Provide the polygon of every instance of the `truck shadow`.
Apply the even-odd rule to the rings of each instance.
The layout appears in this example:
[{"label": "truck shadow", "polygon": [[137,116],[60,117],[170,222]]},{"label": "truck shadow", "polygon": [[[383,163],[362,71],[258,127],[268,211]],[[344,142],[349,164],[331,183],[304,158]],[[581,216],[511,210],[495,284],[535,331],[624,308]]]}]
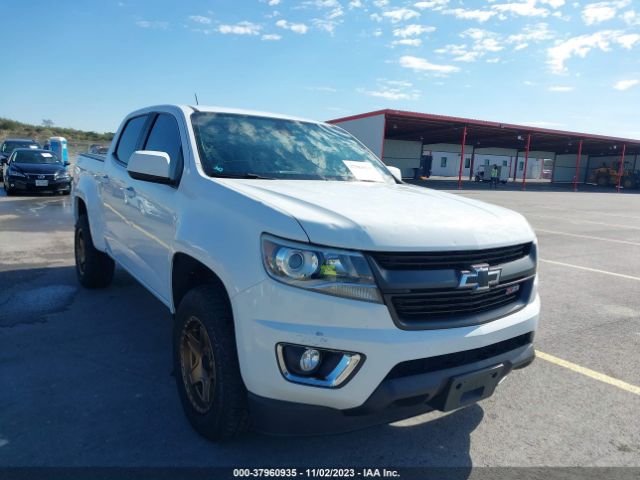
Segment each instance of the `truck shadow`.
[{"label": "truck shadow", "polygon": [[199,436],[189,425],[181,409],[172,374],[171,345],[172,325],[170,316],[165,307],[125,272],[118,268],[111,287],[103,290],[84,290],[77,285],[73,266],[6,269],[0,272],[0,369],[3,380],[0,395],[0,435],[6,442],[0,449],[0,465],[193,467],[206,468],[218,466],[259,467],[307,466],[346,467],[441,467],[447,469],[447,478],[465,479],[471,471],[470,436],[484,417],[483,409],[476,405],[444,415],[437,412],[401,422],[338,435],[303,437],[275,437],[250,432],[229,444],[214,444]]},{"label": "truck shadow", "polygon": [[[472,467],[472,461],[470,453],[470,436],[483,419],[484,412],[480,405],[476,404],[433,419],[441,413],[437,412],[388,425],[383,425],[339,435],[308,437],[272,437],[256,434],[251,434],[236,442],[239,449],[251,448],[252,456],[259,458],[269,458],[271,463],[278,465],[286,465],[291,463],[293,459],[303,465],[334,467],[350,465],[369,468],[398,467],[413,467],[433,469],[446,469],[447,477],[455,480],[468,478]],[[221,448],[232,450],[237,446]]]}]

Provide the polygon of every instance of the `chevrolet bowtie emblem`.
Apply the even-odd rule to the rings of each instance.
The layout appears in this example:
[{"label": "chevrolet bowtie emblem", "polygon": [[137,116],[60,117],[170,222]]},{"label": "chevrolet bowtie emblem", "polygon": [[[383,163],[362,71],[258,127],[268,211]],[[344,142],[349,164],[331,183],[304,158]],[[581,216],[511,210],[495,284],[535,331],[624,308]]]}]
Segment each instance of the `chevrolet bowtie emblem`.
[{"label": "chevrolet bowtie emblem", "polygon": [[476,290],[485,290],[499,283],[500,277],[501,269],[493,268],[495,269],[490,268],[489,264],[481,264],[477,265],[473,265],[470,270],[462,271],[460,281],[458,288],[468,288]]}]

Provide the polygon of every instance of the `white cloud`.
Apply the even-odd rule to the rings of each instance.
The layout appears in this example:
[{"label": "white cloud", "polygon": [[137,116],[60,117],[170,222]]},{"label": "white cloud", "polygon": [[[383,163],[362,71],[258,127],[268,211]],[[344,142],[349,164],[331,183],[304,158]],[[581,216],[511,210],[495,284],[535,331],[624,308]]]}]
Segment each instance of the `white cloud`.
[{"label": "white cloud", "polygon": [[552,92],[569,92],[574,90],[574,88],[570,86],[550,86],[548,90]]},{"label": "white cloud", "polygon": [[624,12],[622,16],[623,20],[629,25],[631,26],[640,25],[640,15],[638,14],[633,10],[631,10]]},{"label": "white cloud", "polygon": [[509,35],[507,38],[507,42],[520,44],[524,42],[538,42],[548,40],[555,38],[555,33],[551,31],[546,23],[538,23],[533,25],[528,25],[523,28],[521,33]]},{"label": "white cloud", "polygon": [[280,4],[280,0],[269,0],[268,3],[269,6],[276,6]]},{"label": "white cloud", "polygon": [[493,11],[483,10],[468,10],[461,8],[454,9],[444,10],[443,13],[452,15],[459,19],[470,20],[476,20],[482,23],[485,22],[498,13]]},{"label": "white cloud", "polygon": [[565,5],[565,0],[540,0],[540,3],[549,5],[550,6],[555,9]]},{"label": "white cloud", "polygon": [[436,53],[443,54],[451,55],[453,61],[460,62],[473,62],[478,60],[482,56],[481,52],[472,50],[465,44],[449,44],[442,48],[435,50]]},{"label": "white cloud", "polygon": [[375,90],[369,90],[362,88],[358,88],[356,92],[370,96],[394,101],[401,100],[414,100],[419,98],[421,92],[413,87],[413,86],[410,82],[402,81],[396,81],[380,79]]},{"label": "white cloud", "polygon": [[261,40],[266,41],[277,41],[281,39],[282,38],[281,35],[275,34],[264,34],[263,36],[262,34]]},{"label": "white cloud", "polygon": [[[452,60],[458,62],[473,62],[491,54],[494,54],[503,50],[513,44],[515,50],[521,50],[528,47],[530,43],[535,43],[551,39],[555,37],[554,32],[550,31],[546,23],[538,23],[525,26],[520,33],[504,36],[499,33],[479,28],[470,28],[460,33],[461,38],[472,41],[470,45],[468,43],[460,44],[450,44],[435,51],[436,53],[448,55],[452,56]],[[489,63],[496,63],[501,59],[494,57],[486,60]]]},{"label": "white cloud", "polygon": [[591,25],[603,22],[615,18],[616,13],[616,9],[608,4],[610,2],[600,3],[590,4],[585,7],[582,12],[582,16],[583,20],[586,25]]},{"label": "white cloud", "polygon": [[567,72],[566,62],[574,56],[584,58],[591,50],[596,49],[606,52],[610,51],[612,43],[616,43],[627,49],[631,48],[640,41],[640,35],[636,34],[626,34],[617,30],[605,30],[594,33],[576,36],[564,41],[557,42],[553,47],[548,48],[547,53],[547,63],[551,71],[556,74],[562,74]]},{"label": "white cloud", "polygon": [[279,28],[287,29],[295,33],[300,34],[305,34],[308,30],[308,26],[302,23],[290,23],[283,19],[276,21],[276,26],[281,27]]},{"label": "white cloud", "polygon": [[348,7],[350,9],[359,8],[363,7],[363,4],[361,0],[353,0],[349,2]]},{"label": "white cloud", "polygon": [[246,21],[242,21],[234,25],[223,24],[218,27],[218,31],[223,34],[250,35],[258,35],[261,29],[259,25]]},{"label": "white cloud", "polygon": [[545,17],[550,13],[547,9],[536,6],[536,0],[527,0],[523,2],[517,2],[498,4],[493,5],[492,8],[498,12],[505,14],[509,13],[513,15],[524,16],[540,16]]},{"label": "white cloud", "polygon": [[630,0],[619,0],[617,1],[607,1],[588,4],[585,6],[582,12],[582,19],[586,25],[592,25],[604,22],[615,18],[618,10],[629,5]]},{"label": "white cloud", "polygon": [[422,35],[422,34],[434,32],[437,29],[434,27],[415,24],[411,24],[403,27],[397,28],[393,30],[393,36],[404,38],[414,36]]},{"label": "white cloud", "polygon": [[211,20],[209,17],[198,15],[192,15],[187,18],[196,23],[203,24],[211,24]]},{"label": "white cloud", "polygon": [[417,38],[409,39],[411,38],[407,38],[399,40],[393,41],[392,41],[391,45],[394,46],[410,46],[417,47],[421,45],[422,44],[422,40]]},{"label": "white cloud", "polygon": [[411,69],[418,72],[431,72],[441,74],[445,74],[454,73],[460,71],[459,67],[451,65],[447,65],[433,64],[424,58],[412,56],[401,56],[398,63],[404,68]]},{"label": "white cloud", "polygon": [[373,2],[375,6],[381,8],[386,6],[389,4],[389,0],[374,0]]},{"label": "white cloud", "polygon": [[162,21],[153,21],[141,20],[136,22],[136,26],[143,28],[154,29],[165,30],[168,28],[169,24],[168,22]]},{"label": "white cloud", "polygon": [[615,41],[623,47],[627,49],[631,49],[636,43],[640,42],[640,34],[623,34],[614,39]]},{"label": "white cloud", "polygon": [[623,91],[640,84],[640,80],[636,79],[629,79],[627,80],[621,80],[614,84],[613,88],[617,90]]},{"label": "white cloud", "polygon": [[420,16],[420,13],[414,10],[409,9],[405,8],[401,8],[399,9],[386,11],[382,13],[382,16],[390,19],[392,23],[396,23],[402,21],[406,21]]},{"label": "white cloud", "polygon": [[414,7],[420,9],[430,9],[439,10],[443,8],[449,4],[449,0],[434,0],[430,1],[422,1],[414,3]]}]

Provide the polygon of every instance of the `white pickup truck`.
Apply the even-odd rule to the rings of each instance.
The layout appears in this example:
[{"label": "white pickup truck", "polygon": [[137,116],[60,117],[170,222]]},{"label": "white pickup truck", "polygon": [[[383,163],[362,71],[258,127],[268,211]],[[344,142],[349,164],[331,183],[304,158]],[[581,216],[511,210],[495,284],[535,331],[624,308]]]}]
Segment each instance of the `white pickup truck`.
[{"label": "white pickup truck", "polygon": [[418,415],[434,409],[448,411],[485,399],[511,370],[527,366],[534,358],[533,340],[541,307],[537,290],[537,243],[533,231],[521,214],[459,196],[406,184],[350,134],[336,126],[278,115],[198,106],[157,106],[139,110],[125,117],[106,156],[81,155],[74,170],[75,250],[78,281],[87,288],[107,287],[117,262],[168,307],[174,321],[173,354],[177,389],[187,417],[196,430],[212,440],[227,440],[250,426],[260,431],[299,434],[343,431]]}]

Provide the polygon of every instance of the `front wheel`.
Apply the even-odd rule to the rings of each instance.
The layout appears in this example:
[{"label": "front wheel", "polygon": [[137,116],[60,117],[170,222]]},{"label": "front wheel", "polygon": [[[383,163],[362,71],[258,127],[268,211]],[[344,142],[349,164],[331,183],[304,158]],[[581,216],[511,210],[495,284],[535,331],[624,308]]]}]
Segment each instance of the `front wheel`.
[{"label": "front wheel", "polygon": [[173,334],[174,370],[177,388],[184,411],[193,428],[204,437],[214,441],[222,441],[232,439],[244,431],[248,425],[248,417],[247,392],[241,377],[238,361],[231,309],[226,295],[214,286],[208,285],[194,288],[185,295],[177,310]]},{"label": "front wheel", "polygon": [[93,243],[89,226],[88,216],[82,214],[78,219],[75,229],[75,238],[74,247],[77,277],[81,285],[87,288],[103,288],[109,285],[113,277],[115,267],[115,263],[107,254],[96,249]]}]

